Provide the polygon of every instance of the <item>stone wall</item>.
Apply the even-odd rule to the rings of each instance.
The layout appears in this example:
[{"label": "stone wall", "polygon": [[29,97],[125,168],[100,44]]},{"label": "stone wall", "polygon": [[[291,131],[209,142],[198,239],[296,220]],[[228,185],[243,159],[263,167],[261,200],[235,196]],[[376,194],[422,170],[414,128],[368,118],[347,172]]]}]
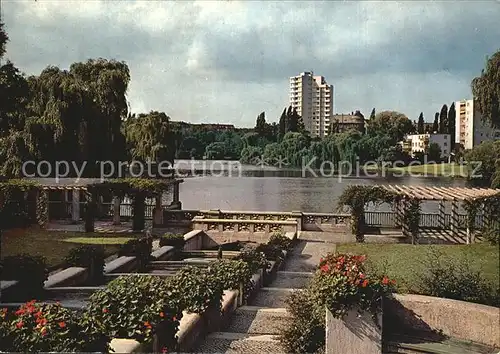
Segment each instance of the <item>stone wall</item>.
[{"label": "stone wall", "polygon": [[381,318],[378,318],[379,322],[375,323],[370,313],[358,314],[358,311],[353,310],[348,313],[345,318],[341,319],[334,318],[330,311],[326,308],[326,346],[325,350],[326,354],[335,354],[339,353],[346,354],[382,354],[382,327]]},{"label": "stone wall", "polygon": [[395,294],[393,299],[384,300],[384,331],[395,329],[400,330],[405,329],[413,331],[426,332],[439,331],[443,334],[451,337],[475,342],[500,348],[500,308],[493,307],[467,302],[441,298],[417,295],[403,295]]}]

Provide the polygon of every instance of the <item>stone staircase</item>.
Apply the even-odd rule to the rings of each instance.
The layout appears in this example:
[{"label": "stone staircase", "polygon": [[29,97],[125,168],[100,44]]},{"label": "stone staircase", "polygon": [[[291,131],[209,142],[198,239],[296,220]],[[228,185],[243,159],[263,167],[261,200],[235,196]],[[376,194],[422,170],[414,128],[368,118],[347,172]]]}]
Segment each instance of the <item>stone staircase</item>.
[{"label": "stone staircase", "polygon": [[249,302],[248,306],[243,306],[237,309],[233,315],[229,327],[223,332],[210,333],[205,340],[197,349],[196,353],[246,353],[251,354],[256,353],[285,353],[277,337],[281,332],[283,325],[289,316],[285,306],[285,300],[293,290],[304,287],[312,276],[314,267],[304,266],[303,261],[307,260],[311,265],[316,264],[323,253],[323,247],[314,254],[304,254],[304,250],[311,251],[315,247],[308,247],[303,243],[294,248],[284,266],[294,269],[302,269],[306,268],[312,271],[278,271],[275,280],[267,287],[261,288],[258,294]]}]

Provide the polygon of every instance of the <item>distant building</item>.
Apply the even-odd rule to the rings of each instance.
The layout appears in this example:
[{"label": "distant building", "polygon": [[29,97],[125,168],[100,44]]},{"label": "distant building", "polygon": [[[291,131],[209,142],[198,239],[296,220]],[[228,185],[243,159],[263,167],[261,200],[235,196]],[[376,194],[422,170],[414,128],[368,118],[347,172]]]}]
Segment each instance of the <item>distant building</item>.
[{"label": "distant building", "polygon": [[302,118],[306,130],[310,132],[311,136],[316,137],[325,137],[328,133],[330,122],[330,117],[334,109],[334,90],[333,86],[328,84],[323,76],[314,76],[313,72],[304,72],[297,76],[290,77],[290,105],[297,110],[297,112]]},{"label": "distant building", "polygon": [[400,143],[404,151],[408,152],[411,156],[415,156],[415,153],[428,151],[429,146],[433,143],[437,144],[441,150],[441,158],[446,158],[450,155],[451,149],[451,138],[450,134],[413,134],[407,135],[404,141]]},{"label": "distant building", "polygon": [[352,112],[349,114],[335,114],[330,117],[330,125],[329,134],[338,133],[344,132],[350,130],[356,130],[362,133],[366,132],[365,131],[365,120],[363,115],[358,109],[356,112]]},{"label": "distant building", "polygon": [[475,106],[473,100],[463,100],[455,102],[456,112],[456,127],[455,136],[456,142],[460,144],[463,149],[471,149],[484,141],[495,140],[500,140],[500,129],[495,129],[489,124],[482,121],[481,115]]}]

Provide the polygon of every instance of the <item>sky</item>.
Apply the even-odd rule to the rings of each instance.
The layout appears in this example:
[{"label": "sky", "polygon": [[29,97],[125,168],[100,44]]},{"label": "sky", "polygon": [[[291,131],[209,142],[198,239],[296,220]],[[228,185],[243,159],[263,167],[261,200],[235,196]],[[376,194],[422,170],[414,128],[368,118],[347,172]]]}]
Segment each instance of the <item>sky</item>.
[{"label": "sky", "polygon": [[484,1],[387,1],[383,2],[367,1],[239,1],[231,0],[209,1],[131,1],[66,0],[50,1],[0,0],[2,17],[10,39],[5,56],[28,75],[37,75],[50,64],[67,70],[72,63],[98,57],[125,61],[132,72],[128,95],[132,112],[164,111],[172,120],[196,123],[225,123],[243,127],[254,126],[257,115],[264,110],[268,122],[277,121],[284,107],[289,104],[289,78],[307,70],[323,76],[335,87],[335,113],[346,113],[358,110],[368,117],[372,109],[401,111],[414,121],[422,111],[426,121],[431,121],[444,103],[450,105],[453,101],[472,98],[470,81],[481,72],[487,56],[500,49],[500,0]]}]

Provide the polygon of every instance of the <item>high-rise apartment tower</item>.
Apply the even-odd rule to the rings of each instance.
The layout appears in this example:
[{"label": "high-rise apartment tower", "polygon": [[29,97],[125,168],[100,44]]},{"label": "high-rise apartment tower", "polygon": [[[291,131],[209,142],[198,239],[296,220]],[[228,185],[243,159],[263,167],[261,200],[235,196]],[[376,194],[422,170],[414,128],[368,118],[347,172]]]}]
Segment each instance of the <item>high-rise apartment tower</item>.
[{"label": "high-rise apartment tower", "polygon": [[297,110],[297,113],[302,117],[304,124],[306,130],[310,132],[311,136],[323,137],[329,134],[330,124],[330,118],[334,113],[334,86],[328,84],[323,76],[314,76],[313,72],[304,72],[297,76],[290,77],[290,105]]}]

